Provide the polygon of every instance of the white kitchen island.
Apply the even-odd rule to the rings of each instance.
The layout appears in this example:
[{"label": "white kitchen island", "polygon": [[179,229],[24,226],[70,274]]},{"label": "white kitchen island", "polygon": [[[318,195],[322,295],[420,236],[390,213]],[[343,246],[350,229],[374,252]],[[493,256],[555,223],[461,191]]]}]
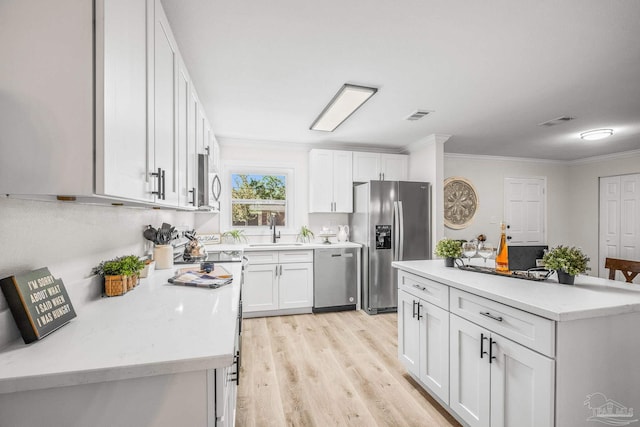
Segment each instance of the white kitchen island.
[{"label": "white kitchen island", "polygon": [[235,406],[235,390],[238,366],[237,359],[240,296],[242,272],[240,263],[223,263],[234,276],[233,283],[216,289],[208,289],[172,285],[167,282],[175,270],[156,271],[149,279],[142,279],[140,285],[122,296],[98,299],[76,308],[77,317],[57,331],[39,341],[26,345],[20,340],[0,350],[0,426],[174,426],[178,425],[201,426],[233,425]]},{"label": "white kitchen island", "polygon": [[558,284],[553,278],[540,282],[484,274],[445,267],[443,260],[394,262],[393,266],[399,270],[398,343],[400,359],[414,378],[460,421],[471,426],[566,427],[631,422],[639,419],[634,414],[640,407],[640,337],[640,286],[586,276],[578,276],[573,286]]}]

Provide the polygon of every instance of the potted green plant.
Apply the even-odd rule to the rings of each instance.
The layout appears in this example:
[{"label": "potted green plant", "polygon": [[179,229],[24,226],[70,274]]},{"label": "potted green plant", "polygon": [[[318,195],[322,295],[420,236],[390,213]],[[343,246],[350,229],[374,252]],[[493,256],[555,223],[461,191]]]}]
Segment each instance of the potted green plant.
[{"label": "potted green plant", "polygon": [[573,285],[574,281],[576,275],[583,273],[590,269],[587,264],[591,259],[579,248],[559,245],[545,252],[543,259],[544,266],[549,270],[555,270],[558,276],[559,283]]},{"label": "potted green plant", "polygon": [[244,230],[240,230],[234,229],[235,230],[230,230],[223,233],[222,236],[225,241],[229,243],[247,243],[247,239],[245,235],[244,234]]},{"label": "potted green plant", "polygon": [[445,259],[445,266],[450,267],[454,267],[454,260],[462,255],[461,241],[448,238],[444,238],[437,242],[435,250],[436,255]]},{"label": "potted green plant", "polygon": [[314,234],[308,227],[303,225],[301,228],[299,233],[297,237],[297,240],[304,243],[310,243],[312,238],[314,238]]},{"label": "potted green plant", "polygon": [[129,255],[118,258],[121,262],[123,274],[128,278],[128,290],[132,289],[133,287],[137,286],[141,270],[144,268],[144,262],[140,260],[138,256],[133,255]]},{"label": "potted green plant", "polygon": [[144,262],[134,255],[128,255],[115,258],[111,260],[101,262],[98,266],[93,269],[93,273],[101,275],[104,279],[104,291],[106,296],[115,296],[122,295],[134,287],[137,282],[137,277],[144,266]]}]

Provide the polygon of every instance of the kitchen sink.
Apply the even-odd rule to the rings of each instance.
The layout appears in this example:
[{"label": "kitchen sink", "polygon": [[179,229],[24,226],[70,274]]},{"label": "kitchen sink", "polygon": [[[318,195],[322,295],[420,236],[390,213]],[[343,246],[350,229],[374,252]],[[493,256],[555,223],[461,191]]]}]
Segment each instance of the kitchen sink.
[{"label": "kitchen sink", "polygon": [[252,247],[268,247],[287,246],[301,246],[304,244],[300,243],[293,243],[279,242],[277,243],[264,243],[250,244],[247,246]]}]

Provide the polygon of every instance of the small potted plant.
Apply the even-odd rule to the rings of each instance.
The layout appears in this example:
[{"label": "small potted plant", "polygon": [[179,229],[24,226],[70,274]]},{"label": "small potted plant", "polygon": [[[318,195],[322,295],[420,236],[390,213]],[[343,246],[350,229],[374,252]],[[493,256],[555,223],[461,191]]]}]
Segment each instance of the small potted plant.
[{"label": "small potted plant", "polygon": [[543,262],[546,269],[551,270],[555,270],[558,276],[559,283],[573,285],[574,281],[576,275],[583,273],[590,269],[587,264],[591,259],[579,248],[559,245],[545,252],[543,258]]},{"label": "small potted plant", "polygon": [[445,266],[450,267],[454,267],[454,260],[462,255],[461,241],[448,238],[444,238],[437,242],[435,250],[436,255],[445,259]]},{"label": "small potted plant", "polygon": [[237,230],[231,230],[227,231],[222,234],[222,238],[228,243],[247,243],[247,239],[245,235],[244,234],[244,230],[239,230],[235,229]]},{"label": "small potted plant", "polygon": [[101,275],[104,279],[104,293],[108,296],[117,296],[122,295],[135,286],[141,269],[143,268],[144,264],[137,256],[133,255],[119,257],[111,260],[101,262],[98,266],[93,269],[93,273]]},{"label": "small potted plant", "polygon": [[140,260],[138,256],[132,255],[127,255],[129,256],[124,256],[119,259],[122,264],[122,269],[125,275],[128,279],[127,283],[128,287],[128,290],[130,290],[138,284],[140,273],[144,266],[144,262]]},{"label": "small potted plant", "polygon": [[314,238],[314,234],[308,227],[303,225],[301,228],[299,233],[297,237],[297,240],[304,243],[310,243],[312,238]]}]

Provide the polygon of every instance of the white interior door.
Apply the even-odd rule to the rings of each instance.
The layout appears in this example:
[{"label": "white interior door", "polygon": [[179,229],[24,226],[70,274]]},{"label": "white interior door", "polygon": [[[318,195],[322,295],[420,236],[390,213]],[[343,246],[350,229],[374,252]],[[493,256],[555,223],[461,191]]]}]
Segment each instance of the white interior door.
[{"label": "white interior door", "polygon": [[541,245],[546,243],[545,230],[546,195],[546,178],[505,178],[504,186],[505,204],[505,217],[508,227],[507,233],[510,245]]},{"label": "white interior door", "polygon": [[606,257],[618,257],[620,238],[620,176],[600,178],[600,199],[599,238],[599,251],[598,272],[600,277],[608,277],[608,271],[604,267]]},{"label": "white interior door", "polygon": [[[608,278],[608,270],[604,267],[606,258],[611,257],[639,261],[640,255],[640,174],[606,177],[600,178],[599,243],[598,273],[600,277]],[[616,279],[623,280],[621,273],[617,273]],[[638,278],[634,282],[638,282]]]},{"label": "white interior door", "polygon": [[637,261],[640,260],[640,251],[639,253],[640,239],[639,231],[640,223],[639,207],[640,203],[640,175],[625,175],[620,178],[620,243],[619,258]]}]

